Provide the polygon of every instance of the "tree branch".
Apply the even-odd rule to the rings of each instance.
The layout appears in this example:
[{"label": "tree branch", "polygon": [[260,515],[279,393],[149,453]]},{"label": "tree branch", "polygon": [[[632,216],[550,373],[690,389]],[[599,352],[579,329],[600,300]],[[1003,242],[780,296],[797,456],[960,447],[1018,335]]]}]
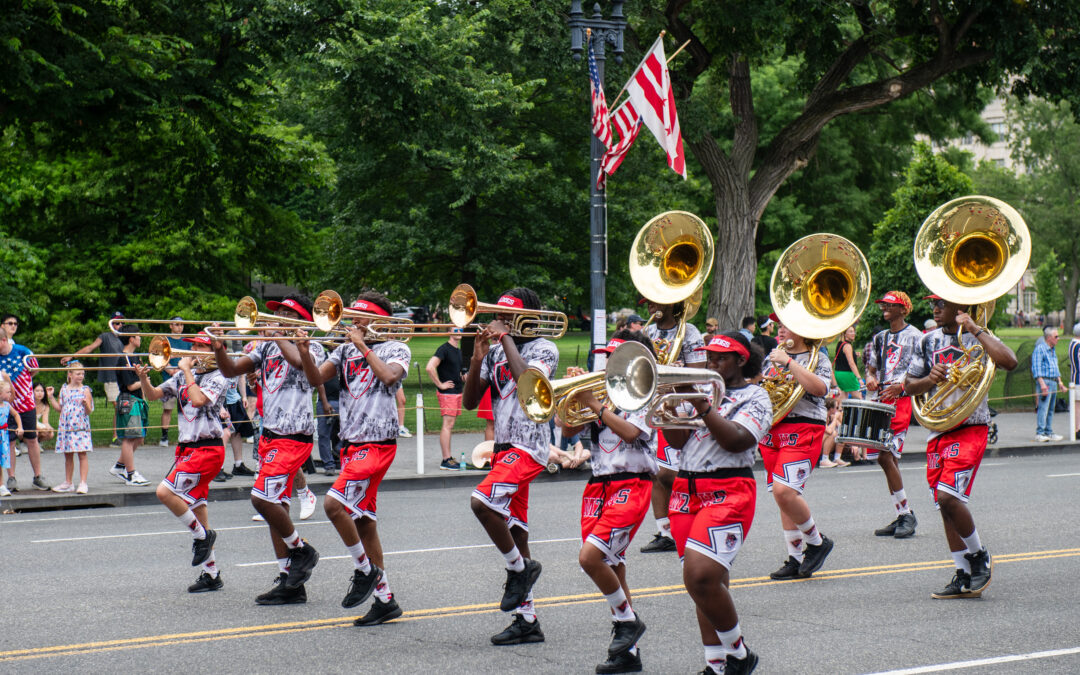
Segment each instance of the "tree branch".
[{"label": "tree branch", "polygon": [[686,51],[691,55],[691,59],[678,71],[679,75],[676,83],[679,87],[680,98],[688,99],[697,77],[707,70],[712,60],[712,55],[696,35],[687,23],[683,21],[679,15],[691,0],[669,0],[664,12],[669,31],[679,45],[689,41]]}]

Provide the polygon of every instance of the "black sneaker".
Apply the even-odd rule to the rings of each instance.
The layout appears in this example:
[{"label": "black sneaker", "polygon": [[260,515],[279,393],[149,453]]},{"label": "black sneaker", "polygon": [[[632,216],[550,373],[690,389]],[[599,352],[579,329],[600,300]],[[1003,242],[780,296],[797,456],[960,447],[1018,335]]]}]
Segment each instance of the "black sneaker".
[{"label": "black sneaker", "polygon": [[376,584],[382,573],[382,569],[372,563],[371,569],[366,575],[359,569],[354,570],[354,574],[352,578],[349,590],[341,603],[343,608],[349,608],[354,607],[367,600],[370,596],[374,589]]},{"label": "black sneaker", "polygon": [[971,583],[971,579],[970,575],[962,570],[957,569],[952,579],[943,590],[930,594],[933,599],[951,599],[969,597],[967,589]]},{"label": "black sneaker", "polygon": [[198,566],[208,559],[217,536],[215,531],[211,529],[206,529],[206,535],[204,539],[194,539],[192,545],[193,558],[192,561],[192,566]]},{"label": "black sneaker", "polygon": [[226,472],[222,469],[213,480],[216,482],[224,482],[232,478],[232,475]]},{"label": "black sneaker", "polygon": [[501,611],[507,612],[511,611],[523,603],[541,572],[542,566],[537,560],[525,559],[525,568],[520,572],[515,572],[507,569],[507,580],[504,586],[504,594],[500,604]]},{"label": "black sneaker", "polygon": [[914,536],[917,524],[917,520],[913,512],[899,515],[897,522],[898,522],[895,532],[894,537],[898,539],[908,538]]},{"label": "black sneaker", "polygon": [[446,458],[440,463],[439,468],[442,470],[460,470],[460,464],[452,458]]},{"label": "black sneaker", "polygon": [[875,536],[890,537],[894,536],[900,520],[899,516],[897,518],[887,525],[874,531]]},{"label": "black sneaker", "polygon": [[189,585],[187,589],[189,593],[199,593],[219,590],[224,586],[220,576],[212,577],[208,572],[203,572],[193,584]]},{"label": "black sneaker", "polygon": [[234,466],[233,471],[233,476],[246,476],[250,477],[256,475],[254,471],[253,471],[244,464],[242,462],[240,465]]},{"label": "black sneaker", "polygon": [[799,572],[801,563],[792,556],[789,555],[787,559],[779,569],[770,574],[770,578],[776,580],[786,580],[791,579],[804,578]]},{"label": "black sneaker", "polygon": [[727,654],[724,675],[748,675],[753,672],[757,665],[759,660],[757,655],[747,648],[747,653],[745,657],[740,659],[735,658],[732,654]]},{"label": "black sneaker", "polygon": [[821,568],[832,549],[835,543],[830,539],[822,534],[822,543],[818,545],[814,545],[806,544],[804,551],[804,558],[799,568],[799,574],[803,577],[809,577]]},{"label": "black sneaker", "polygon": [[297,588],[289,588],[285,586],[287,577],[287,573],[280,573],[273,588],[269,591],[256,597],[256,604],[263,605],[272,605],[299,604],[306,603],[307,600],[305,586],[301,585]]},{"label": "black sneaker", "polygon": [[639,616],[635,615],[634,619],[626,621],[613,621],[612,639],[608,649],[609,658],[614,658],[621,654],[626,653],[636,644],[646,630],[646,626]]},{"label": "black sneaker", "polygon": [[387,602],[383,602],[376,598],[372,606],[367,614],[354,620],[353,625],[358,626],[378,625],[399,617],[403,614],[402,610],[393,597]]},{"label": "black sneaker", "polygon": [[965,559],[969,562],[971,570],[969,583],[967,589],[971,597],[979,597],[984,589],[988,586],[991,580],[992,572],[992,560],[990,555],[987,550],[984,548],[977,553],[973,554],[968,553],[964,555]]},{"label": "black sneaker", "polygon": [[658,532],[651,541],[639,550],[644,553],[659,552],[668,552],[677,550],[676,544],[672,538]]},{"label": "black sneaker", "polygon": [[303,539],[302,545],[289,551],[290,566],[285,585],[290,588],[296,588],[304,584],[310,577],[313,569],[319,561],[319,554],[316,549]]},{"label": "black sneaker", "polygon": [[635,672],[640,672],[642,669],[642,664],[640,656],[641,649],[638,649],[636,654],[632,654],[628,651],[613,656],[609,656],[606,661],[596,666],[595,671],[598,674],[605,674]]},{"label": "black sneaker", "polygon": [[510,625],[503,631],[491,637],[491,642],[495,645],[507,645],[544,642],[544,635],[540,627],[538,619],[530,623],[519,613]]}]

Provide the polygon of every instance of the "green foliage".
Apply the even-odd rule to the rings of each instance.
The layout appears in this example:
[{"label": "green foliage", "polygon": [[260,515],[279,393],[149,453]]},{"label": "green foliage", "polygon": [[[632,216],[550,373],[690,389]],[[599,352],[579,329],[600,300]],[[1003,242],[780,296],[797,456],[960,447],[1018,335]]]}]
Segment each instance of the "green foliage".
[{"label": "green foliage", "polygon": [[1060,276],[1065,266],[1059,262],[1055,253],[1052,249],[1037,267],[1035,274],[1035,283],[1037,294],[1036,310],[1041,314],[1048,314],[1064,308],[1064,298],[1059,283]]}]

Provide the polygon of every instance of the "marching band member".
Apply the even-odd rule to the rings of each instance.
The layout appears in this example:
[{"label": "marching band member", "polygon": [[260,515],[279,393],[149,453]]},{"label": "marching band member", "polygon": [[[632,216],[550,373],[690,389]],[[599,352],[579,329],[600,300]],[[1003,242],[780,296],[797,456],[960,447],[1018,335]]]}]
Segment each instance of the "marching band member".
[{"label": "marching band member", "polygon": [[[671,535],[668,507],[672,486],[679,467],[678,450],[666,442],[663,430],[658,432],[657,447],[657,460],[660,468],[655,477],[652,499],[653,512],[658,532],[650,542],[641,548],[641,552],[663,552],[677,550]],[[656,344],[670,344],[676,336],[680,322],[676,317],[683,312],[684,302],[664,305],[647,300],[650,316],[660,312],[661,317],[645,326],[641,331]],[[675,355],[671,364],[697,368],[705,367],[705,361],[699,351],[704,344],[700,331],[687,321],[679,355]]]},{"label": "marching band member", "polygon": [[755,447],[769,431],[773,409],[767,392],[748,380],[761,372],[762,350],[736,331],[715,335],[703,349],[708,355],[708,367],[724,378],[726,391],[720,403],[703,398],[692,401],[704,429],[667,429],[668,440],[680,450],[680,470],[674,483],[670,505],[672,532],[683,562],[683,578],[686,589],[696,605],[706,664],[703,675],[740,675],[754,671],[759,657],[746,647],[729,587],[729,571],[752,525],[756,503],[756,484],[752,470]]},{"label": "marching band member", "polygon": [[[304,585],[319,559],[319,553],[297,533],[288,509],[295,474],[311,455],[314,430],[312,387],[304,375],[298,348],[289,340],[261,340],[249,353],[234,360],[226,353],[224,342],[214,339],[213,346],[218,366],[226,378],[258,371],[263,393],[263,427],[258,449],[260,460],[251,498],[254,507],[267,523],[279,569],[277,581],[272,589],[256,598],[256,604],[269,605],[304,603],[307,597]],[[268,302],[267,307],[279,317],[312,321],[310,298],[300,295],[291,295],[279,302]],[[325,350],[318,342],[309,341],[306,345],[315,364],[320,366],[326,358]]]},{"label": "marching band member", "polygon": [[[188,587],[188,592],[196,593],[220,590],[223,585],[216,563],[213,548],[217,533],[208,527],[207,500],[210,483],[220,472],[225,458],[221,412],[229,382],[217,369],[208,369],[189,355],[179,359],[177,371],[157,388],[148,380],[149,366],[137,364],[136,369],[143,394],[148,401],[176,399],[179,403],[178,438],[173,469],[157,488],[156,496],[191,532],[194,540],[192,566],[200,566],[202,571],[196,581]],[[210,337],[190,336],[182,339],[191,344],[191,351],[211,353]]]},{"label": "marching band member", "polygon": [[[943,599],[979,597],[991,580],[992,568],[991,556],[982,544],[973,519],[967,506],[975,477],[987,445],[988,425],[990,420],[988,403],[985,395],[972,414],[959,425],[945,432],[931,432],[928,441],[927,482],[943,519],[946,538],[957,569],[952,579],[943,590],[932,594],[932,598]],[[951,365],[965,358],[965,352],[979,344],[996,366],[1010,371],[1018,365],[1015,353],[993,335],[976,324],[962,306],[932,295],[934,321],[939,327],[922,336],[908,369],[903,392],[912,396],[934,392],[946,378]],[[961,327],[964,332],[958,341],[957,332]],[[962,392],[955,392],[954,397],[962,397]]]},{"label": "marching band member", "polygon": [[792,344],[789,352],[779,346],[769,354],[762,373],[770,378],[786,368],[806,392],[785,417],[762,438],[759,447],[767,474],[769,488],[778,506],[789,556],[780,569],[770,574],[771,579],[807,578],[820,568],[833,548],[833,541],[819,532],[803,494],[806,483],[821,452],[826,418],[825,399],[832,376],[831,366],[827,358],[818,357],[813,373],[805,367],[812,354],[803,337],[794,333],[773,314],[771,318],[779,324],[778,339],[781,345],[790,340]]},{"label": "marching band member", "polygon": [[[522,410],[515,395],[517,380],[528,367],[538,367],[550,378],[557,369],[559,354],[553,342],[544,338],[511,337],[510,332],[514,314],[498,313],[476,338],[463,394],[463,406],[470,410],[477,408],[485,389],[490,386],[495,422],[495,446],[491,461],[492,469],[472,493],[471,506],[473,512],[505,560],[507,579],[500,609],[516,615],[509,627],[490,638],[493,644],[502,645],[544,642],[544,637],[533,605],[531,590],[541,571],[541,564],[531,559],[528,543],[528,504],[530,483],[547,466],[549,455],[549,431],[547,425],[531,422]],[[504,293],[496,304],[519,309],[542,309],[539,297],[529,288],[515,288]]]},{"label": "marching band member", "polygon": [[[347,548],[355,568],[350,587],[341,604],[347,609],[364,602],[374,591],[376,598],[368,613],[354,621],[356,626],[377,625],[401,616],[402,611],[390,590],[384,567],[383,551],[377,528],[376,503],[378,488],[396,455],[398,434],[396,395],[409,369],[412,352],[404,342],[364,336],[373,318],[356,318],[347,328],[350,341],[335,349],[326,361],[316,366],[309,352],[300,349],[300,358],[309,382],[317,387],[333,378],[341,377],[344,383],[340,400],[341,471],[324,500],[324,510]],[[378,316],[391,317],[392,306],[385,296],[376,292],[364,292],[350,308]]]},{"label": "marching band member", "polygon": [[[594,450],[591,456],[592,475],[582,497],[581,529],[583,542],[579,554],[579,563],[608,601],[614,618],[613,636],[608,649],[608,660],[596,666],[596,673],[638,672],[642,667],[637,642],[645,631],[645,624],[630,605],[630,593],[626,578],[625,552],[648,512],[656,471],[656,431],[646,424],[647,407],[632,413],[607,409],[587,388],[576,395],[578,402],[599,415],[598,421],[589,424]],[[596,350],[610,355],[620,343],[637,341],[655,354],[652,341],[638,332],[624,329],[615,333],[607,345]],[[573,436],[583,427],[566,427],[562,433]],[[581,369],[568,370],[568,376],[585,374]]]},{"label": "marching band member", "polygon": [[908,502],[898,465],[912,413],[911,396],[904,393],[904,381],[909,365],[922,337],[922,332],[905,322],[906,316],[911,312],[912,304],[907,294],[902,291],[890,291],[876,301],[890,327],[874,335],[866,367],[866,387],[869,392],[880,392],[878,401],[895,406],[896,410],[891,422],[892,437],[887,452],[878,453],[876,449],[868,448],[867,459],[876,459],[884,473],[897,515],[891,523],[875,531],[876,536],[892,536],[899,539],[914,536],[917,520]]}]

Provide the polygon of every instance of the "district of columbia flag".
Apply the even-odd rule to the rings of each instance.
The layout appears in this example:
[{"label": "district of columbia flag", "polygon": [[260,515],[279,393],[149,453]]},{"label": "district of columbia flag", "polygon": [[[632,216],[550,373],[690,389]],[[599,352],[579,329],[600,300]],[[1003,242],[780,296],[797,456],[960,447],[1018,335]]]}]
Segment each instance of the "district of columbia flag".
[{"label": "district of columbia flag", "polygon": [[588,40],[587,59],[591,92],[592,124],[592,132],[606,148],[611,147],[612,135],[609,119],[609,112],[595,57],[592,39],[590,30]]},{"label": "district of columbia flag", "polygon": [[661,35],[655,42],[631,77],[626,88],[629,100],[641,116],[641,122],[650,130],[665,152],[670,168],[686,179],[685,159],[674,97]]},{"label": "district of columbia flag", "polygon": [[604,187],[607,175],[613,175],[625,157],[626,153],[635,140],[640,129],[641,117],[634,107],[632,102],[628,100],[617,108],[611,116],[611,124],[619,134],[620,140],[605,153],[601,161],[601,169],[598,176],[597,183],[598,188]]}]

